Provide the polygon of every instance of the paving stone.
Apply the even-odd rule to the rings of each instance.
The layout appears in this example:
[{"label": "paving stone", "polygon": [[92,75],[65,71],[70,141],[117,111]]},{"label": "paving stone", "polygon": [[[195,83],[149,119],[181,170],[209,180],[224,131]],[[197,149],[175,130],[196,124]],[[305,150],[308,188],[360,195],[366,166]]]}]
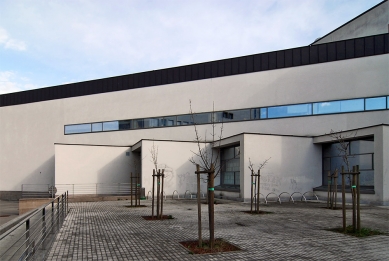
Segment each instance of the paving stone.
[{"label": "paving stone", "polygon": [[[241,212],[249,210],[249,204],[223,200],[223,204],[215,205],[215,237],[222,238],[239,247],[243,250],[210,255],[192,255],[178,243],[182,241],[195,240],[197,236],[197,206],[195,200],[166,200],[164,204],[164,214],[172,215],[174,219],[150,221],[143,220],[142,216],[151,215],[151,201],[141,201],[148,207],[134,208],[125,208],[130,203],[125,201],[74,203],[69,203],[70,211],[47,256],[47,260],[205,260],[354,260],[389,260],[389,209],[366,206],[361,208],[362,226],[381,230],[387,234],[362,238],[357,238],[325,230],[342,226],[342,210],[329,210],[322,207],[326,205],[319,203],[290,203],[261,205],[261,209],[273,213],[258,215],[252,215]],[[206,205],[202,205],[203,239],[208,238],[208,214]],[[351,223],[351,210],[347,210],[348,222]]]}]

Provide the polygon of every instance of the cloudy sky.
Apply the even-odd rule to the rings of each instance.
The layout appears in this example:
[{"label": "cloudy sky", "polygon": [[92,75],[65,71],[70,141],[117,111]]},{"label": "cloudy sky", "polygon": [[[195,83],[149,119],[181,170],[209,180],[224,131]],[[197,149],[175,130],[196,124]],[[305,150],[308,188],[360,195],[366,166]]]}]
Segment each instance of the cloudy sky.
[{"label": "cloudy sky", "polygon": [[183,65],[307,45],[380,2],[380,0],[205,0],[79,0],[0,0],[0,94],[50,86]]}]

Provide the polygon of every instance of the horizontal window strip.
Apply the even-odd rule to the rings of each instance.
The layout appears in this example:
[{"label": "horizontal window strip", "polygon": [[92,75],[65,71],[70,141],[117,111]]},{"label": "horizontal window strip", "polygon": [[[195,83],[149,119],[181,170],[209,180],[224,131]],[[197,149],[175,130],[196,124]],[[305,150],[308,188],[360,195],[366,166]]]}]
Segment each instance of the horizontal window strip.
[{"label": "horizontal window strip", "polygon": [[155,128],[179,126],[186,125],[234,122],[269,119],[323,115],[366,111],[383,110],[389,109],[389,96],[380,96],[382,97],[363,98],[318,102],[265,107],[236,110],[230,110],[213,112],[199,113],[171,116],[166,116],[137,119],[132,119],[102,122],[64,125],[64,134],[76,134],[96,132],[131,130],[149,128]]}]

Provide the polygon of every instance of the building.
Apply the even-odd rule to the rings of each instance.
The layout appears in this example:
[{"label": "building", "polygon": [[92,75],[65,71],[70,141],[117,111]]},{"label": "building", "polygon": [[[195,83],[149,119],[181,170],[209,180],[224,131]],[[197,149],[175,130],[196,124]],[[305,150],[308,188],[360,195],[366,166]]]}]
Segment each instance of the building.
[{"label": "building", "polygon": [[[141,172],[141,185],[147,193],[151,188],[152,163],[150,149],[158,146],[158,167],[166,170],[165,193],[170,196],[175,190],[180,194],[195,191],[195,168],[188,160],[197,149],[192,117],[189,113],[189,101],[191,101],[197,128],[202,137],[207,130],[208,138],[203,144],[207,149],[217,151],[221,148],[221,160],[226,162],[226,167],[216,180],[216,194],[249,201],[251,188],[249,159],[256,165],[271,157],[261,174],[261,191],[262,195],[275,194],[326,190],[327,172],[342,165],[334,140],[329,134],[331,130],[338,131],[349,141],[351,163],[361,165],[362,202],[389,205],[389,108],[388,1],[386,0],[307,46],[222,60],[63,85],[0,95],[0,189],[2,198],[18,197],[26,184],[54,184],[58,187],[65,184],[130,183],[129,172]],[[213,119],[218,130],[223,121],[223,137],[220,143],[213,144],[209,138]]]}]

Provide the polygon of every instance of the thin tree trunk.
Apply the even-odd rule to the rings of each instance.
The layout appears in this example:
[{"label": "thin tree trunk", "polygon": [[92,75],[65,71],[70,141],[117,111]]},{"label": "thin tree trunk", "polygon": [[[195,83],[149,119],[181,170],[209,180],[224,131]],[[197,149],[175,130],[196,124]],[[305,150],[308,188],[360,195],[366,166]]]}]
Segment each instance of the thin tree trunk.
[{"label": "thin tree trunk", "polygon": [[[201,216],[201,205],[200,180],[200,173],[197,173],[197,195],[198,213],[198,243],[199,247],[202,247],[202,233]],[[197,163],[196,168],[197,172],[201,171],[200,170],[200,167]]]}]

